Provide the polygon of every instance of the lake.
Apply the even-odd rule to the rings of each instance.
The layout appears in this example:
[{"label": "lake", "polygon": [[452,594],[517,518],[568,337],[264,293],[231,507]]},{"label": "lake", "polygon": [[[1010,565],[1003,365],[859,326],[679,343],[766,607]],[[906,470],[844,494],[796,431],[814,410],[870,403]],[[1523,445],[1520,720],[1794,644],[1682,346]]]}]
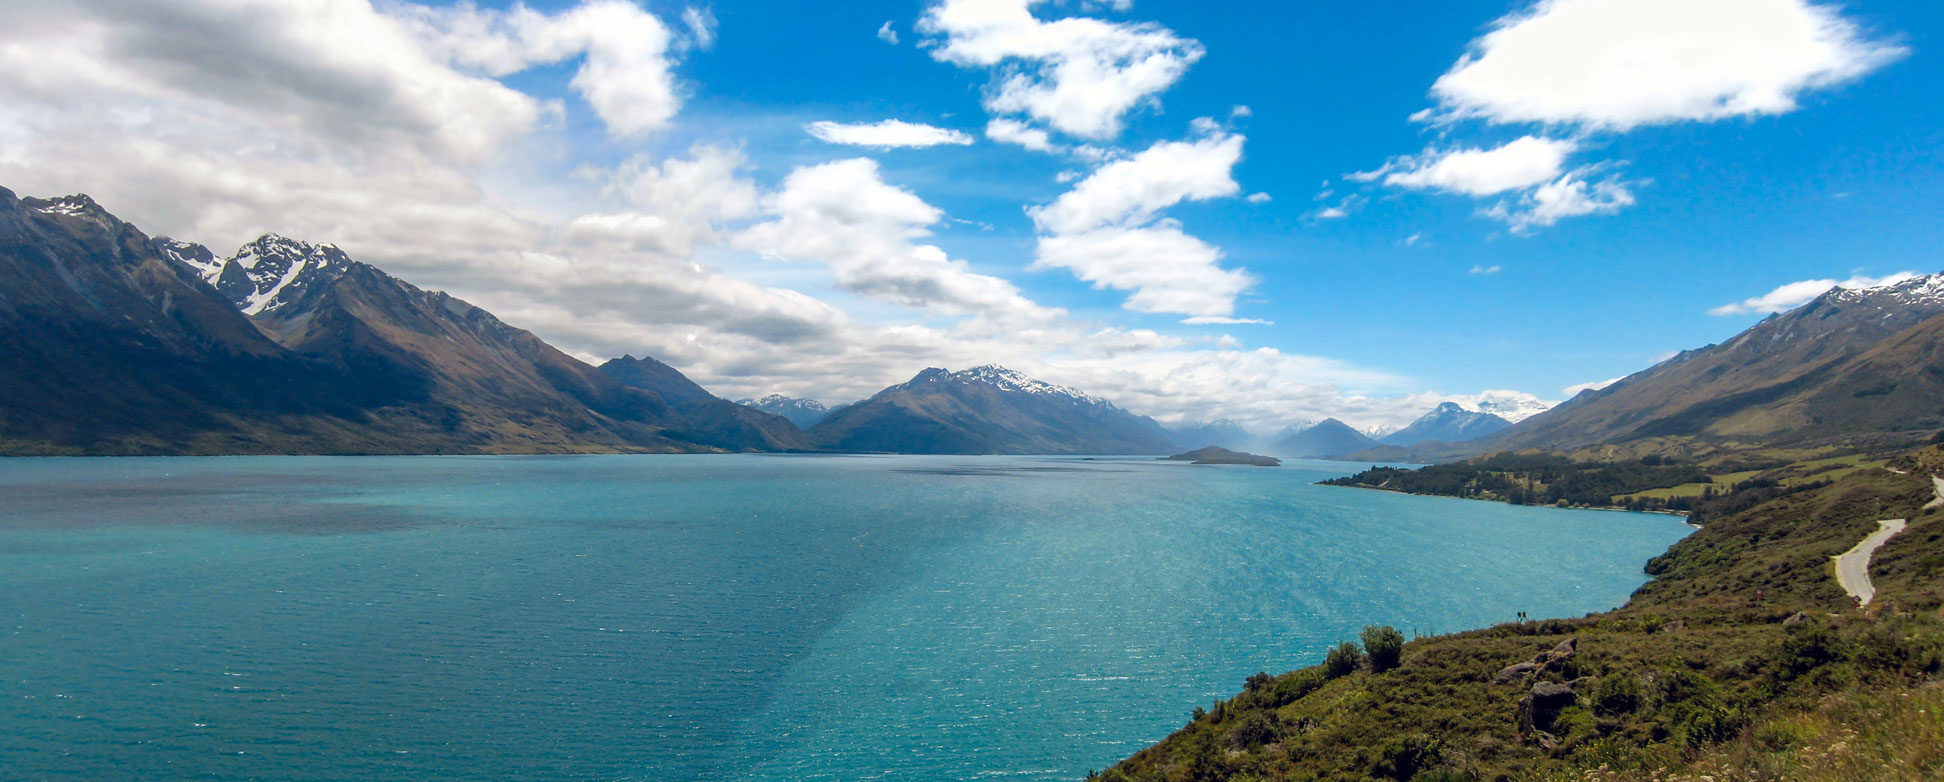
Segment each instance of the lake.
[{"label": "lake", "polygon": [[1640,567],[1690,530],[1675,516],[1525,507],[1312,485],[1354,465],[1296,461],[1279,468],[1209,467],[1131,458],[726,456],[276,457],[0,460],[0,766],[9,778],[71,780],[1074,780],[1180,728],[1192,709],[1238,692],[1246,675],[1305,667],[1371,622],[1422,633],[1458,631],[1512,619],[1575,616],[1616,607],[1646,579]]}]

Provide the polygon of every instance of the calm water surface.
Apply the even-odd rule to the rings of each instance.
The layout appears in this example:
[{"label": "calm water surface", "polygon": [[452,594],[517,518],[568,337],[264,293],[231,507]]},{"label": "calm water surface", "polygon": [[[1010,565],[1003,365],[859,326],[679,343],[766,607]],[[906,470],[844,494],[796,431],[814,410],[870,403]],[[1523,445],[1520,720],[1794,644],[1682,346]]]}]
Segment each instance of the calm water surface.
[{"label": "calm water surface", "polygon": [[1147,460],[983,457],[591,456],[0,460],[0,777],[71,780],[1073,780],[1179,728],[1192,708],[1235,692],[1249,673],[1304,667],[1369,622],[1429,632],[1477,628],[1515,615],[1574,616],[1615,606],[1645,580],[1640,565],[1688,531],[1672,516],[1530,508],[1310,485],[1349,465],[1302,461],[1279,469],[1198,467]]}]

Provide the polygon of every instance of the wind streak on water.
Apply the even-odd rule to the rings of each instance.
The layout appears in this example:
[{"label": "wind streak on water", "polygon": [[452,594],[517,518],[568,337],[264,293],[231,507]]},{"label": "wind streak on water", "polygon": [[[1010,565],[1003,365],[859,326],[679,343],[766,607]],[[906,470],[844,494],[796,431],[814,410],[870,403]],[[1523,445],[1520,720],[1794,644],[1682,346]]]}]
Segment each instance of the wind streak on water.
[{"label": "wind streak on water", "polygon": [[0,462],[0,525],[0,768],[32,770],[28,778],[85,779],[1074,779],[1178,728],[1191,708],[1233,693],[1247,674],[1301,667],[1370,621],[1454,631],[1528,613],[1571,616],[1616,605],[1644,579],[1638,566],[1688,530],[1670,517],[1525,508],[1310,486],[1339,465],[1306,463],[1278,469],[1197,467],[1146,460],[908,457],[661,457],[36,460]]}]

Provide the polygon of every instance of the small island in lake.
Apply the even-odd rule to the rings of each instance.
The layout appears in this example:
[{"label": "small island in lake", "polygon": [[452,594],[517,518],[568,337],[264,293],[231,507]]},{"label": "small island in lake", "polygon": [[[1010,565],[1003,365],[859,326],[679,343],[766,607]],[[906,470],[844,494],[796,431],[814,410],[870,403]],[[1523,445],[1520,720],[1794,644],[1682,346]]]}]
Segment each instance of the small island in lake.
[{"label": "small island in lake", "polygon": [[1167,457],[1164,460],[1181,461],[1189,461],[1195,465],[1214,464],[1229,464],[1274,467],[1280,465],[1280,460],[1274,457],[1264,456],[1233,451],[1220,447],[1211,446]]}]

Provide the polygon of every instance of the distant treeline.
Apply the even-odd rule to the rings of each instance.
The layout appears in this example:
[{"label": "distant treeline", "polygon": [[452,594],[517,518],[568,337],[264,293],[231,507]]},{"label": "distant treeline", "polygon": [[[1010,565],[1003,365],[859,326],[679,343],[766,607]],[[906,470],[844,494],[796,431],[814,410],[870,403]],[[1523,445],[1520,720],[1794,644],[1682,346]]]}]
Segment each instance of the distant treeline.
[{"label": "distant treeline", "polygon": [[[1507,501],[1516,504],[1557,504],[1614,507],[1616,497],[1712,480],[1708,473],[1695,465],[1674,462],[1658,456],[1617,463],[1578,462],[1562,456],[1505,453],[1465,462],[1430,466],[1417,469],[1374,467],[1351,476],[1325,481],[1330,485],[1378,488],[1411,493]],[[1703,497],[1635,498],[1623,505],[1636,510],[1689,510],[1713,495],[1707,491]]]}]

